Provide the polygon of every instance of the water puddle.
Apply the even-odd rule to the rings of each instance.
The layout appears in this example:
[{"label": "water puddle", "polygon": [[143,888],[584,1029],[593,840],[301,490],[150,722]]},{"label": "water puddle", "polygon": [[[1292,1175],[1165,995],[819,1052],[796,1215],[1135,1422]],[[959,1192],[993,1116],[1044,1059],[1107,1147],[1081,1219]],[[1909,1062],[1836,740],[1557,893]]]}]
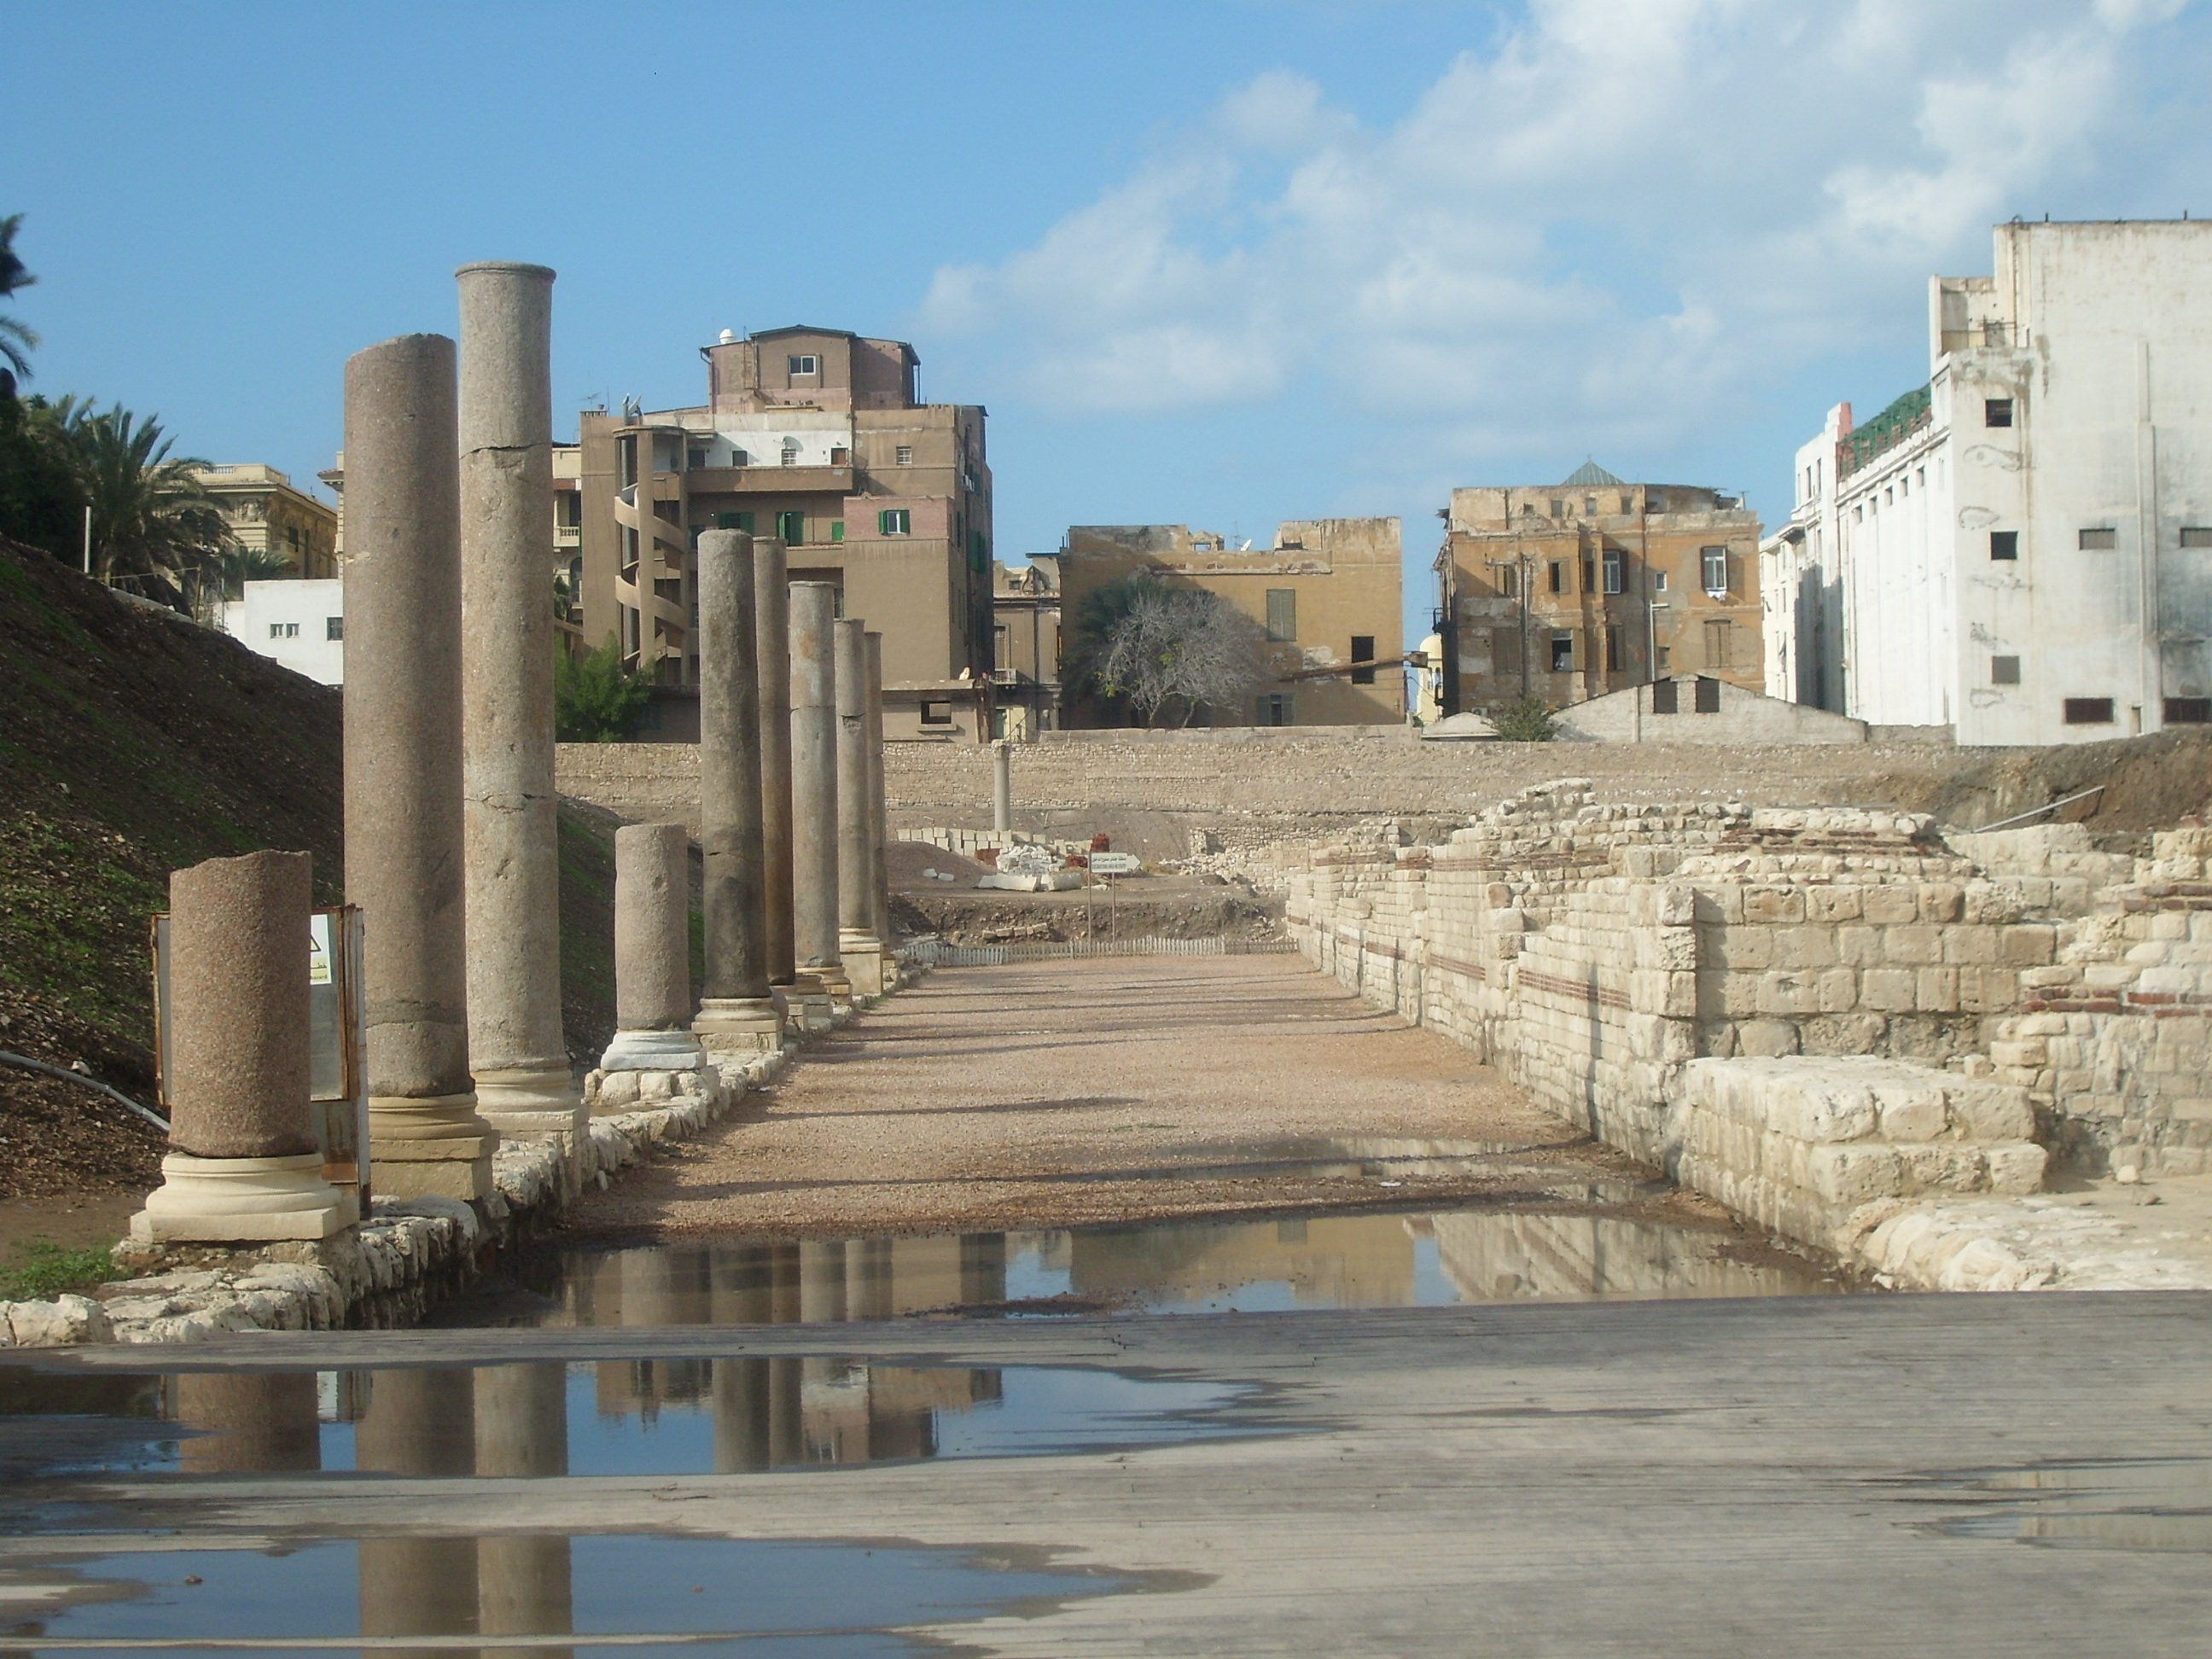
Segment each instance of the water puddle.
[{"label": "water puddle", "polygon": [[1607,1213],[1480,1207],[1230,1221],[1180,1219],[1072,1230],[773,1243],[714,1239],[550,1252],[526,1267],[520,1285],[454,1301],[438,1315],[439,1324],[625,1327],[834,1322],[941,1313],[1210,1312],[1448,1305],[1512,1301],[1763,1296],[1833,1292],[1846,1286],[1813,1263],[1730,1231],[1698,1230]]},{"label": "water puddle", "polygon": [[2048,1547],[2156,1553],[2212,1554],[2212,1461],[2186,1457],[2044,1464],[1991,1471],[1962,1480],[1940,1482],[1946,1495],[1935,1500],[1947,1505],[1968,1501],[1974,1507],[1926,1524],[1926,1529],[1950,1536],[2012,1541]]}]

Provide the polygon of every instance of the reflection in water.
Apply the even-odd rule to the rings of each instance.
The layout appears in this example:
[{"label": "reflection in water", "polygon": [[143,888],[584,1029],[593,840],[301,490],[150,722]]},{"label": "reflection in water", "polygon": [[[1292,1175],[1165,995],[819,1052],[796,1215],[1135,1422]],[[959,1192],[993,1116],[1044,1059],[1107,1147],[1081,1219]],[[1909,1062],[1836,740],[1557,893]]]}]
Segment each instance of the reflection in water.
[{"label": "reflection in water", "polygon": [[1996,1472],[1964,1482],[1942,1482],[1972,1498],[1978,1508],[1932,1523],[1929,1529],[1950,1535],[2011,1540],[2051,1547],[2118,1550],[2148,1553],[2212,1554],[2212,1461],[2185,1458],[2148,1459],[2036,1465]]}]

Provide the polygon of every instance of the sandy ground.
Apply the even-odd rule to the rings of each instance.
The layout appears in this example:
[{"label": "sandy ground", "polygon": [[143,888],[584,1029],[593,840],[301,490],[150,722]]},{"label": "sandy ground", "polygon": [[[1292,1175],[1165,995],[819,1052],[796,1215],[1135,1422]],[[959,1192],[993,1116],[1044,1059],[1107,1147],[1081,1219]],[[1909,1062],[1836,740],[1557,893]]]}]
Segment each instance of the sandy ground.
[{"label": "sandy ground", "polygon": [[[783,1084],[709,1139],[678,1146],[579,1206],[573,1232],[635,1236],[702,1233],[787,1237],[993,1230],[1463,1198],[1629,1208],[1696,1227],[1733,1228],[1717,1207],[1664,1188],[1653,1176],[1537,1109],[1453,1044],[1368,1007],[1292,956],[1214,958],[1118,958],[939,971],[813,1047]],[[1480,1156],[1440,1167],[1377,1160],[1471,1151]],[[1327,1170],[1310,1164],[1332,1142],[1342,1161]]]}]

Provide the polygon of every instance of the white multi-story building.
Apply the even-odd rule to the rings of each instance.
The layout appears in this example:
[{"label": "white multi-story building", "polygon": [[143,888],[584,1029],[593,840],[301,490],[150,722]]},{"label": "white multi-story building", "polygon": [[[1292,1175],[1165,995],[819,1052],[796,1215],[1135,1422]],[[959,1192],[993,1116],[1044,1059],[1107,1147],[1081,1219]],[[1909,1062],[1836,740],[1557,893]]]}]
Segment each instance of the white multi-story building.
[{"label": "white multi-story building", "polygon": [[243,584],[244,599],[223,604],[222,629],[252,649],[301,674],[325,684],[342,684],[343,663],[342,580],[341,579],[251,580]]},{"label": "white multi-story building", "polygon": [[1767,691],[1883,725],[1951,726],[1961,744],[2039,744],[2101,739],[2212,719],[2212,223],[2179,222],[2002,224],[1996,228],[1994,276],[1930,279],[1930,380],[1860,426],[1842,404],[1799,453],[1792,518],[1761,547]]}]

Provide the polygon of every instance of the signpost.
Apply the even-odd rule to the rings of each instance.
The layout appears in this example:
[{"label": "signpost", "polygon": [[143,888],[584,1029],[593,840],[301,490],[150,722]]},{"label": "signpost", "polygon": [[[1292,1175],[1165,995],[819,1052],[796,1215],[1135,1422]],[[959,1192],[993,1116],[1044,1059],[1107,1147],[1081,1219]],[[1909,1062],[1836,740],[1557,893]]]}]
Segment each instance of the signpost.
[{"label": "signpost", "polygon": [[1106,877],[1136,875],[1143,873],[1141,862],[1135,855],[1127,853],[1102,851],[1091,854],[1089,858],[1089,866],[1093,873]]}]

